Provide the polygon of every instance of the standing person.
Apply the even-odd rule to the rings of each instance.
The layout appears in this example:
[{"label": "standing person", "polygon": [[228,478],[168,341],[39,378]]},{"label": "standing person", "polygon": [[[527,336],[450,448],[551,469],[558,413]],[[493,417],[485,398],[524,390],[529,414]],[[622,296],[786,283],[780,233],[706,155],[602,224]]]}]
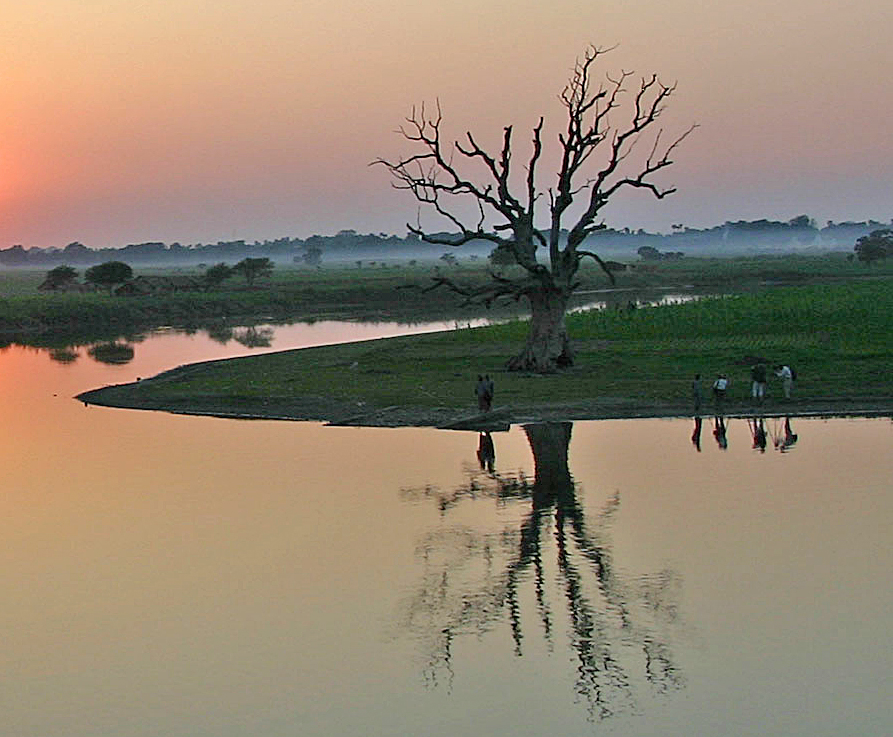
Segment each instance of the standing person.
[{"label": "standing person", "polygon": [[487,385],[482,375],[478,375],[474,393],[476,397],[479,411],[484,412],[488,410],[487,397]]},{"label": "standing person", "polygon": [[695,415],[700,412],[703,398],[703,393],[700,373],[696,373],[692,382],[692,396],[694,411]]},{"label": "standing person", "polygon": [[759,362],[751,368],[752,390],[752,398],[761,404],[765,396],[767,379],[767,372],[765,364]]},{"label": "standing person", "polygon": [[713,395],[717,411],[722,414],[726,395],[730,382],[724,373],[719,373],[713,384]]},{"label": "standing person", "polygon": [[495,386],[494,382],[489,375],[485,375],[485,385],[486,411],[490,411],[495,391]]},{"label": "standing person", "polygon": [[785,398],[790,400],[793,384],[793,374],[791,368],[787,365],[780,365],[775,372],[777,377],[781,378]]}]

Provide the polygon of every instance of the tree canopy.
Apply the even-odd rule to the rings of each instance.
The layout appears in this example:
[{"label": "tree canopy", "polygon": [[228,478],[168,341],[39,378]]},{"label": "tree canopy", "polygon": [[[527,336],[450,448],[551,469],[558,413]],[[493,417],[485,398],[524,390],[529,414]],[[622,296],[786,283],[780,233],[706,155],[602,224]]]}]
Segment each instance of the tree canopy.
[{"label": "tree canopy", "polygon": [[859,260],[868,263],[875,261],[884,259],[893,254],[893,230],[889,229],[878,229],[865,236],[858,238],[854,247],[854,250]]},{"label": "tree canopy", "polygon": [[275,264],[268,258],[253,258],[249,257],[242,260],[232,267],[232,271],[243,275],[249,285],[253,284],[256,278],[261,277],[267,277],[271,276]]},{"label": "tree canopy", "polygon": [[47,272],[46,282],[51,288],[55,289],[75,280],[78,275],[78,271],[72,267],[67,265],[61,265],[52,269]]},{"label": "tree canopy", "polygon": [[[394,160],[377,160],[391,172],[395,189],[408,191],[416,200],[449,224],[452,232],[444,234],[424,229],[420,222],[407,228],[426,242],[456,246],[480,239],[511,253],[524,275],[513,279],[494,272],[490,283],[482,287],[467,287],[440,273],[429,288],[444,287],[487,305],[500,298],[528,300],[533,315],[525,349],[508,363],[509,369],[550,371],[574,362],[563,318],[571,295],[578,285],[575,276],[583,259],[594,258],[613,282],[613,277],[598,254],[581,248],[587,237],[605,227],[600,219],[604,206],[622,190],[637,189],[662,199],[676,190],[658,183],[654,175],[671,165],[673,152],[695,126],[666,141],[660,128],[650,135],[676,85],[666,85],[654,74],[637,79],[625,70],[596,86],[594,80],[595,65],[608,50],[591,46],[578,58],[572,74],[559,97],[566,116],[566,126],[558,135],[558,158],[553,184],[544,190],[539,181],[538,170],[543,152],[544,117],[532,129],[530,148],[519,173],[514,166],[513,125],[504,126],[501,147],[495,153],[487,151],[471,132],[451,144],[443,137],[441,108],[414,107],[400,132],[416,152]],[[547,249],[548,263],[541,263],[536,256],[539,246]]]},{"label": "tree canopy", "polygon": [[94,266],[86,270],[84,277],[86,282],[111,289],[114,285],[122,283],[132,278],[133,273],[131,267],[126,263],[119,261],[109,261],[104,263]]},{"label": "tree canopy", "polygon": [[205,272],[204,277],[206,282],[213,286],[218,286],[224,281],[232,276],[233,272],[233,268],[223,262],[222,262],[208,268]]}]

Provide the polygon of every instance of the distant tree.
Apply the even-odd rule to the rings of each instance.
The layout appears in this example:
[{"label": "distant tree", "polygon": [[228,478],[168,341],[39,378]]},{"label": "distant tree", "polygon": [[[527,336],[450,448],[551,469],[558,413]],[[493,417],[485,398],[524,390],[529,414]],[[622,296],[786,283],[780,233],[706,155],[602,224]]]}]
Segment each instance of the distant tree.
[{"label": "distant tree", "polygon": [[321,248],[314,246],[306,246],[302,258],[302,259],[305,264],[309,266],[319,266],[322,261],[322,256],[323,252]]},{"label": "distant tree", "polygon": [[440,256],[440,260],[450,266],[458,266],[458,261],[454,255],[450,253],[445,253]]},{"label": "distant tree", "polygon": [[207,269],[204,275],[204,278],[207,283],[212,286],[218,286],[224,281],[233,275],[233,268],[223,262],[221,262]]},{"label": "distant tree", "polygon": [[880,229],[871,232],[869,235],[858,238],[854,247],[858,259],[867,263],[884,259],[893,254],[893,230],[889,229]]},{"label": "distant tree", "polygon": [[86,282],[110,289],[132,278],[133,274],[131,267],[126,263],[118,261],[110,261],[92,267],[86,270],[84,277]]},{"label": "distant tree", "polygon": [[233,272],[239,273],[243,275],[249,285],[253,284],[256,278],[261,277],[267,277],[271,276],[274,266],[273,262],[268,258],[254,258],[248,257],[239,262],[232,267]]},{"label": "distant tree", "polygon": [[643,246],[637,249],[637,254],[644,260],[650,261],[651,260],[660,260],[662,256],[659,250],[651,246]]},{"label": "distant tree", "polygon": [[52,289],[57,289],[73,281],[77,278],[78,274],[77,270],[70,266],[66,265],[61,265],[49,271],[48,270],[45,284]]},{"label": "distant tree", "polygon": [[791,219],[789,225],[796,228],[815,228],[816,226],[815,221],[811,219],[808,215],[803,214]]},{"label": "distant tree", "polygon": [[488,259],[492,266],[510,266],[518,262],[514,253],[511,249],[499,246],[490,252]]}]

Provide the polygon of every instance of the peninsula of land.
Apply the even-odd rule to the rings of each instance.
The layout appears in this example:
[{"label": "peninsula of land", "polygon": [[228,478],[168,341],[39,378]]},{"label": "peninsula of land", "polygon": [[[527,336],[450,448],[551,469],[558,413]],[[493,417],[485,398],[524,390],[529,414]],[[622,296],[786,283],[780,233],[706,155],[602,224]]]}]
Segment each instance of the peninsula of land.
[{"label": "peninsula of land", "polygon": [[[893,292],[885,280],[826,286],[793,287],[656,307],[591,311],[567,316],[577,358],[572,368],[544,375],[505,371],[505,359],[522,346],[526,329],[524,321],[426,334],[286,351],[179,367],[142,381],[87,391],[77,398],[88,404],[232,417],[313,420],[345,425],[463,427],[473,429],[534,421],[689,416],[715,412],[709,390],[715,376],[723,372],[732,381],[721,412],[728,415],[893,415],[893,382],[889,368],[893,359]],[[768,396],[758,405],[751,398],[750,370],[755,363],[792,365],[799,374],[790,400],[783,397],[780,380],[770,377]],[[492,412],[478,414],[474,392],[476,376],[487,373],[496,381]],[[704,400],[696,411],[691,384],[700,373]]]}]

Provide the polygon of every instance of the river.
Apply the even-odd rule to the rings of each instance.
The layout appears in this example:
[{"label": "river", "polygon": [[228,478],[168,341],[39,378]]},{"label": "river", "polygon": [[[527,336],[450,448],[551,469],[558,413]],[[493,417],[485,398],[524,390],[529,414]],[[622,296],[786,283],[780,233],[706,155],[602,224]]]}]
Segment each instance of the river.
[{"label": "river", "polygon": [[426,429],[359,429],[280,421],[244,421],[87,407],[71,398],[81,391],[209,358],[409,332],[406,326],[318,323],[223,337],[162,331],[147,336],[110,362],[85,346],[62,354],[13,346],[0,352],[0,416],[4,418],[2,516],[0,734],[20,737],[486,735],[888,735],[893,733],[890,698],[893,542],[893,427],[889,419],[765,419],[766,449],[761,449],[745,419],[730,419],[723,440],[708,417],[696,438],[692,421],[673,420],[601,421],[519,427],[493,435]]}]

